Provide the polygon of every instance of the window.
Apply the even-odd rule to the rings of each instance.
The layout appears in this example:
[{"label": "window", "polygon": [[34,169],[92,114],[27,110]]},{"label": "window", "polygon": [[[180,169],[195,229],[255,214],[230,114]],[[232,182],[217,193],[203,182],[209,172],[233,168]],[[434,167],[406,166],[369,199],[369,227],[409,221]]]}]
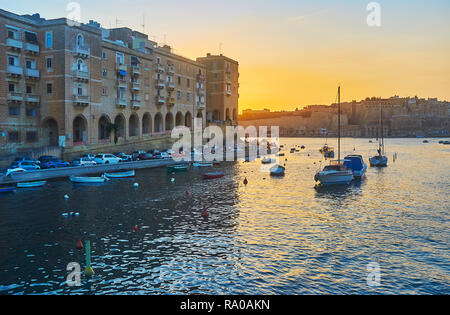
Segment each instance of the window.
[{"label": "window", "polygon": [[17,66],[18,64],[18,58],[16,56],[8,55],[8,65],[13,66]]},{"label": "window", "polygon": [[29,131],[31,132],[26,132],[26,141],[29,142],[36,142],[37,140],[37,132],[35,131]]},{"label": "window", "polygon": [[218,78],[218,74],[216,73],[214,73],[214,78],[217,79]]},{"label": "window", "polygon": [[123,65],[124,63],[124,54],[120,53],[117,52],[116,55],[116,63],[120,65]]},{"label": "window", "polygon": [[102,55],[103,60],[107,60],[107,53],[108,52],[104,51],[103,50]]},{"label": "window", "polygon": [[157,64],[160,65],[161,63],[161,58],[159,57],[157,57]]},{"label": "window", "polygon": [[36,117],[36,109],[32,108],[27,108],[26,111],[26,116],[29,117]]},{"label": "window", "polygon": [[32,86],[28,85],[26,87],[26,93],[28,94],[32,94],[33,92]]},{"label": "window", "polygon": [[17,131],[12,131],[8,132],[8,138],[10,142],[18,142],[19,140],[19,132]]},{"label": "window", "polygon": [[178,91],[177,94],[177,99],[180,100],[181,100],[181,95],[182,97],[181,92],[182,91]]},{"label": "window", "polygon": [[82,35],[80,33],[77,37],[77,46],[79,47],[83,47],[84,45],[84,40]]},{"label": "window", "polygon": [[103,77],[106,78],[107,76],[107,70],[105,69],[103,69],[102,72]]},{"label": "window", "polygon": [[214,84],[214,90],[217,91],[218,89],[218,85],[216,84]]},{"label": "window", "polygon": [[107,96],[107,88],[105,87],[103,87],[102,91],[102,95],[105,96]]},{"label": "window", "polygon": [[77,94],[80,96],[84,95],[83,94],[83,88],[82,87],[78,87],[77,90]]},{"label": "window", "polygon": [[53,84],[49,83],[47,85],[47,94],[52,94],[52,85]]},{"label": "window", "polygon": [[52,57],[47,57],[46,62],[47,71],[51,71],[52,69]]},{"label": "window", "polygon": [[187,101],[190,102],[191,98],[191,94],[189,91],[187,94]]},{"label": "window", "polygon": [[190,79],[187,79],[187,87],[190,87]]},{"label": "window", "polygon": [[48,48],[52,48],[53,46],[53,32],[49,31],[51,32],[46,32],[46,38],[45,47]]},{"label": "window", "polygon": [[180,86],[181,82],[181,78],[182,77],[178,76],[178,83]]},{"label": "window", "polygon": [[34,60],[27,59],[25,65],[26,65],[26,69],[34,69],[36,68],[36,64]]},{"label": "window", "polygon": [[8,29],[7,32],[7,37],[10,39],[15,39],[16,37],[16,31],[12,30],[13,29]]},{"label": "window", "polygon": [[20,110],[19,107],[12,106],[14,107],[9,107],[9,115],[12,116],[18,116],[20,114]]},{"label": "window", "polygon": [[16,88],[15,90],[15,84],[11,84],[11,82],[8,86],[8,91],[11,92],[15,92]]}]

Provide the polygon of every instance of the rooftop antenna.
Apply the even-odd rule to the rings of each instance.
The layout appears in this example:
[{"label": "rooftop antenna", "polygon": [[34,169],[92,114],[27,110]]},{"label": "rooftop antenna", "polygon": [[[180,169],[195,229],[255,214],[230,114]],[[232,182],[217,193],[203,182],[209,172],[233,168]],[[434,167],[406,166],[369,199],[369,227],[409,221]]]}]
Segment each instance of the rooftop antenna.
[{"label": "rooftop antenna", "polygon": [[143,14],[143,22],[142,27],[144,35],[145,33],[145,14]]},{"label": "rooftop antenna", "polygon": [[223,44],[221,43],[219,43],[219,55],[223,54],[222,53],[222,48]]}]

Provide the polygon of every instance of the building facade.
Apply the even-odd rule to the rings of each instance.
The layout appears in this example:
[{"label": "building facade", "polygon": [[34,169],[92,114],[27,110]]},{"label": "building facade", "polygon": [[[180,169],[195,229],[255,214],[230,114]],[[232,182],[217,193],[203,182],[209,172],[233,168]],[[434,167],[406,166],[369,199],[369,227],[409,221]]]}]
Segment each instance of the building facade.
[{"label": "building facade", "polygon": [[206,67],[206,79],[207,105],[207,122],[212,123],[225,123],[237,125],[238,121],[239,86],[239,63],[236,61],[222,55],[212,55],[208,53],[206,57],[197,58],[197,61],[205,65]]},{"label": "building facade", "polygon": [[207,66],[203,63],[174,54],[169,46],[159,46],[145,35],[127,28],[104,29],[97,23],[92,21],[88,24],[78,24],[64,18],[52,20],[41,19],[39,15],[23,16],[0,10],[0,73],[0,147],[0,163],[16,155],[24,154],[35,155],[43,152],[41,148],[55,148],[66,158],[71,158],[83,152],[114,152],[168,147],[171,142],[170,133],[175,126],[192,127],[196,117],[205,124],[207,116],[207,93],[206,88]]}]

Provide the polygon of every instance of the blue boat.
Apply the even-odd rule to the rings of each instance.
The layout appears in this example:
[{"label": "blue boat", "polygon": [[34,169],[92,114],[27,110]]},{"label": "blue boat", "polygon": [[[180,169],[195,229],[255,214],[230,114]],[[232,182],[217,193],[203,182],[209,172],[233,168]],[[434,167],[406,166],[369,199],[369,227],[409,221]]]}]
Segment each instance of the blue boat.
[{"label": "blue boat", "polygon": [[346,168],[352,170],[354,178],[357,179],[362,179],[365,175],[367,170],[367,166],[364,161],[361,155],[350,155],[344,158],[344,166],[348,167]]},{"label": "blue boat", "polygon": [[278,165],[276,165],[270,169],[270,175],[273,176],[285,176],[285,174],[286,168],[282,166]]},{"label": "blue boat", "polygon": [[17,188],[15,187],[0,187],[0,193],[8,193],[12,192]]}]

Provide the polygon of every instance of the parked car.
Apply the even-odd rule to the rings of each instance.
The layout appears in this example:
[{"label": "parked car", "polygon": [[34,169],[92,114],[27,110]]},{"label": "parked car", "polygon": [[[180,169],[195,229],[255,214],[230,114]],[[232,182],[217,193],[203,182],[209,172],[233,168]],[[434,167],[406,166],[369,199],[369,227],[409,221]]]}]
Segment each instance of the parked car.
[{"label": "parked car", "polygon": [[98,154],[97,156],[96,154],[94,161],[98,164],[117,164],[121,162],[121,158],[114,156],[116,155],[110,154]]},{"label": "parked car", "polygon": [[153,155],[153,159],[162,159],[162,153],[156,150],[155,150],[152,155]]},{"label": "parked car", "polygon": [[18,157],[13,161],[13,165],[14,163],[25,162],[29,162],[39,165],[40,163],[40,161],[30,157]]},{"label": "parked car", "polygon": [[144,151],[136,151],[134,152],[133,152],[131,156],[132,156],[132,160],[134,161],[138,161],[139,160],[139,156],[148,153]]},{"label": "parked car", "polygon": [[63,161],[60,159],[56,157],[52,156],[43,156],[39,158],[41,169],[57,168],[70,167],[70,163]]},{"label": "parked car", "polygon": [[138,157],[138,160],[143,161],[147,160],[151,160],[154,159],[152,154],[148,153],[142,153],[144,154],[140,154]]},{"label": "parked car", "polygon": [[18,163],[13,163],[10,167],[10,169],[23,169],[27,171],[31,171],[40,170],[40,166],[32,162],[16,162]]},{"label": "parked car", "polygon": [[133,157],[130,155],[128,155],[124,153],[115,153],[117,154],[113,154],[117,157],[121,158],[121,162],[129,162],[133,161]]},{"label": "parked car", "polygon": [[161,154],[161,158],[164,159],[170,159],[172,158],[172,154],[168,152],[162,152]]},{"label": "parked car", "polygon": [[82,157],[78,159],[77,159],[72,162],[72,165],[77,167],[92,166],[96,165],[97,163],[89,158],[87,157]]},{"label": "parked car", "polygon": [[86,155],[82,155],[81,158],[87,158],[91,160],[92,162],[95,158],[95,155],[93,154],[84,154]]}]

